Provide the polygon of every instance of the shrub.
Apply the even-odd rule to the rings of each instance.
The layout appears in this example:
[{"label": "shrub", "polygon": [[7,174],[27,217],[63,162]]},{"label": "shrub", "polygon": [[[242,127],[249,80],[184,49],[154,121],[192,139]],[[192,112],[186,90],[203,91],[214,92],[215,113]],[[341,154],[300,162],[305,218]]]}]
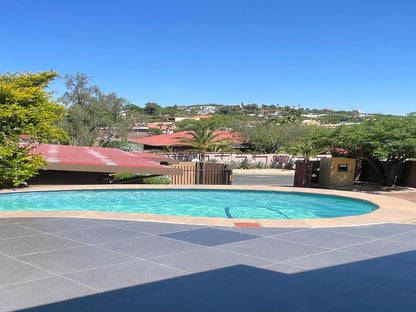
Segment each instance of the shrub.
[{"label": "shrub", "polygon": [[152,177],[143,179],[143,183],[146,184],[171,184],[171,182],[172,182],[170,178],[165,176],[159,176],[155,177]]},{"label": "shrub", "polygon": [[245,159],[241,161],[239,165],[239,169],[250,169],[254,167],[253,163],[247,158],[245,158]]},{"label": "shrub", "polygon": [[118,183],[134,179],[138,177],[140,175],[129,173],[118,173],[111,176],[112,177],[111,181],[114,183]]},{"label": "shrub", "polygon": [[112,183],[118,183],[129,182],[137,184],[171,184],[171,179],[165,176],[146,177],[147,175],[140,174],[124,173],[119,173],[117,174],[112,175],[112,180],[111,178]]},{"label": "shrub", "polygon": [[284,164],[273,160],[269,165],[269,168],[272,169],[282,169]]},{"label": "shrub", "polygon": [[261,161],[258,162],[257,161],[254,165],[255,168],[260,169],[264,169],[268,166],[265,165],[267,164]]}]

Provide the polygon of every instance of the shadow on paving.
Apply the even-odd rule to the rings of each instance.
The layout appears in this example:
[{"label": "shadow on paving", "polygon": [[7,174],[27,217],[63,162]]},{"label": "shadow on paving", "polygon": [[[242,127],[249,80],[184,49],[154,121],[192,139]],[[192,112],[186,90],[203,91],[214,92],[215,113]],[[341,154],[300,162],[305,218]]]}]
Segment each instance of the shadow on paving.
[{"label": "shadow on paving", "polygon": [[31,308],[23,311],[225,311],[383,311],[414,311],[416,290],[416,251],[412,251],[353,263],[293,274],[286,274],[244,265],[239,265],[126,288]]}]

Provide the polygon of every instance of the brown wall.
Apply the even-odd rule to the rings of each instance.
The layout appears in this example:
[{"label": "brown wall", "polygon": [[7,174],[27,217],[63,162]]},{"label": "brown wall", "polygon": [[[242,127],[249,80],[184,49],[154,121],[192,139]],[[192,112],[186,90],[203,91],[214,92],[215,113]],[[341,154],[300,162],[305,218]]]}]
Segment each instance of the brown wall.
[{"label": "brown wall", "polygon": [[[325,186],[346,186],[353,185],[354,181],[355,170],[356,160],[348,158],[326,158],[321,159],[320,163],[319,184]],[[346,168],[346,171],[341,169]]]}]

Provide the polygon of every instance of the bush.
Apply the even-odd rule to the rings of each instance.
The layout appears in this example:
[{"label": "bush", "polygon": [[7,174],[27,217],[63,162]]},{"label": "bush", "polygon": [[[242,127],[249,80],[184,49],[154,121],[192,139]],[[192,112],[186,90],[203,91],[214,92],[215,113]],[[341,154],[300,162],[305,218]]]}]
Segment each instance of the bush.
[{"label": "bush", "polygon": [[143,183],[146,184],[171,184],[171,179],[165,176],[158,176],[156,177],[152,177],[143,179]]},{"label": "bush", "polygon": [[111,176],[112,177],[111,181],[114,183],[118,183],[134,179],[140,176],[141,175],[129,173],[119,173]]},{"label": "bush", "polygon": [[257,161],[254,165],[255,168],[258,169],[264,169],[268,166],[265,165],[267,164],[261,161],[258,162]]},{"label": "bush", "polygon": [[284,166],[284,164],[276,161],[274,161],[270,163],[269,166],[270,169],[282,169]]},{"label": "bush", "polygon": [[125,140],[123,141],[109,141],[102,144],[102,147],[115,148],[125,151],[130,152],[134,152],[143,151],[143,144],[142,144],[131,142]]}]

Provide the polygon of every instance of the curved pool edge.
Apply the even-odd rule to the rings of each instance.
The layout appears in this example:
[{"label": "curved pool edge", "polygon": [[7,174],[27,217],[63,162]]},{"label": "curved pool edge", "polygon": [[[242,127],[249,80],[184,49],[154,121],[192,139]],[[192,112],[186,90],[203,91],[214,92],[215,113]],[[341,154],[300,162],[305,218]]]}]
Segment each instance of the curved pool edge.
[{"label": "curved pool edge", "polygon": [[104,189],[204,189],[253,190],[289,192],[332,195],[364,200],[379,206],[377,210],[363,215],[320,219],[296,219],[290,220],[268,219],[237,219],[202,217],[163,215],[137,213],[82,211],[0,211],[0,218],[17,217],[58,217],[77,218],[110,219],[161,222],[213,226],[271,227],[326,227],[367,225],[385,223],[416,223],[416,204],[406,200],[377,194],[371,194],[359,192],[344,191],[325,189],[285,187],[237,185],[140,185],[105,184],[107,185],[69,185],[33,186],[22,189],[16,189],[0,190],[0,193],[34,192],[39,191],[83,190]]}]

